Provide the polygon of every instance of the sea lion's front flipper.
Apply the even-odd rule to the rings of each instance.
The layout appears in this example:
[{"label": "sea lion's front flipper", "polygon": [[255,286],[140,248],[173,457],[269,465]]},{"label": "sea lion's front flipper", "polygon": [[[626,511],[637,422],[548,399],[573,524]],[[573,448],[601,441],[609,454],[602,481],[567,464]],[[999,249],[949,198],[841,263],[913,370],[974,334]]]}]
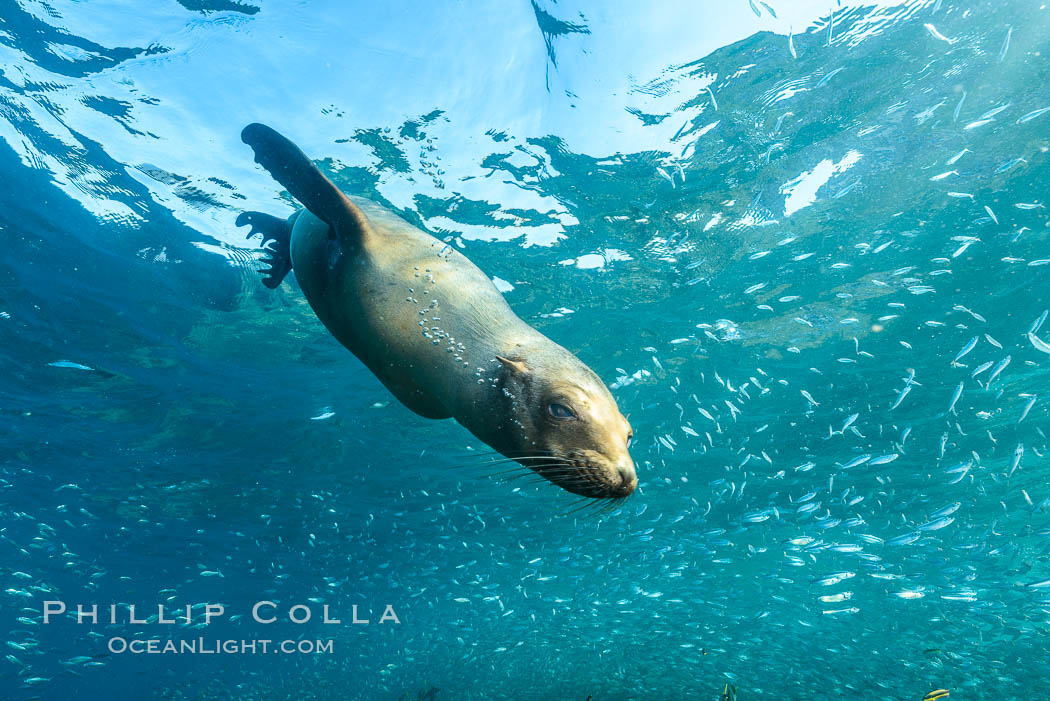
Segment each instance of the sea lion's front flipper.
[{"label": "sea lion's front flipper", "polygon": [[241,139],[253,149],[256,161],[261,165],[300,202],[311,212],[331,226],[337,237],[353,245],[358,244],[373,231],[365,214],[333,184],[294,143],[271,128],[260,123],[252,123],[242,129]]},{"label": "sea lion's front flipper", "polygon": [[263,276],[263,284],[270,289],[276,289],[292,267],[290,251],[291,229],[290,221],[259,212],[241,212],[236,221],[237,226],[251,225],[251,229],[247,236],[248,239],[260,232],[264,238],[260,246],[269,254],[269,258],[263,258],[262,262],[267,263],[270,267],[259,271]]}]

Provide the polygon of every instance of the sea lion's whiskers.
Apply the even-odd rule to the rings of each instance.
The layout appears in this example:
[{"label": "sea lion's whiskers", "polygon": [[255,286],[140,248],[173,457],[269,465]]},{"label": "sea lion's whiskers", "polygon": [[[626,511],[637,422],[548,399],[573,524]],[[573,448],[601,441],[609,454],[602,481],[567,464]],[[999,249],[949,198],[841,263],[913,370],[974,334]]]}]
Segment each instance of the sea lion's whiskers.
[{"label": "sea lion's whiskers", "polygon": [[547,477],[536,474],[531,475],[526,474],[507,479],[507,481],[514,480],[524,477],[525,478],[533,477],[524,484],[530,485],[548,484],[565,489],[569,486],[575,486],[578,484],[584,484],[581,482],[565,481],[563,480],[555,482]]},{"label": "sea lion's whiskers", "polygon": [[555,463],[532,464],[526,465],[518,465],[499,472],[491,473],[495,475],[518,471],[534,472],[539,473],[541,472],[554,474],[560,472],[564,472],[569,473],[577,469],[570,465],[555,462]]},{"label": "sea lion's whiskers", "polygon": [[502,455],[499,451],[493,450],[468,450],[461,452],[457,451],[456,455],[459,456],[466,457]]},{"label": "sea lion's whiskers", "polygon": [[543,478],[539,478],[528,481],[524,484],[527,486],[545,485],[550,485],[555,484]]},{"label": "sea lion's whiskers", "polygon": [[538,478],[536,473],[529,471],[523,471],[523,472],[494,476],[486,476],[485,479],[491,479],[501,484],[508,484],[511,482],[520,482],[520,480],[528,480],[530,481],[537,478],[542,482],[543,478]]},{"label": "sea lion's whiskers", "polygon": [[[479,463],[454,465],[449,468],[455,470],[469,469],[473,470],[475,469],[482,470],[486,468],[514,465],[511,469],[533,470],[544,469],[551,467],[561,467],[569,464],[564,462],[552,462],[542,463],[532,462],[531,458],[526,464],[520,461],[527,458],[515,459],[508,458],[503,460],[496,460]],[[543,460],[550,461],[555,459],[547,456],[535,456],[535,460]]]},{"label": "sea lion's whiskers", "polygon": [[506,452],[494,450],[486,451],[472,451],[466,455],[468,456],[489,457],[497,455],[507,457],[521,457],[545,455],[550,456],[554,455],[553,451],[541,449],[532,449],[526,452],[523,452],[519,455],[508,455]]},{"label": "sea lion's whiskers", "polygon": [[508,475],[525,475],[534,473],[531,469],[521,467],[480,475],[478,476],[485,479],[502,477]]},{"label": "sea lion's whiskers", "polygon": [[587,516],[591,516],[600,517],[608,506],[608,498],[597,498],[586,513]]},{"label": "sea lion's whiskers", "polygon": [[[456,453],[457,457],[481,457],[506,456],[506,454],[500,451],[494,450],[476,450],[472,451],[467,451],[463,453]],[[552,451],[544,451],[540,450],[527,453],[523,453],[523,456],[535,455],[540,454],[553,455]]]},{"label": "sea lion's whiskers", "polygon": [[574,466],[555,466],[538,472],[547,478],[559,478],[562,482],[569,483],[575,483],[583,481],[590,481],[587,475]]},{"label": "sea lion's whiskers", "polygon": [[598,513],[599,518],[603,518],[608,515],[617,511],[623,504],[626,500],[627,497],[620,496],[606,499],[605,502],[599,510]]},{"label": "sea lion's whiskers", "polygon": [[535,450],[528,452],[524,452],[519,455],[508,454],[497,450],[483,452],[478,452],[466,455],[461,455],[465,458],[497,458],[498,455],[500,459],[515,460],[531,460],[541,458],[560,458],[560,455],[555,454],[549,450]]},{"label": "sea lion's whiskers", "polygon": [[589,476],[581,472],[576,468],[561,468],[536,472],[541,476],[550,479],[555,477],[559,478],[559,484],[573,485],[578,484],[594,484],[595,480]]},{"label": "sea lion's whiskers", "polygon": [[[581,506],[566,512],[562,515],[569,515],[575,513],[592,506],[593,507],[594,503],[601,501],[597,498],[587,496],[582,499],[587,502]],[[575,502],[570,507],[574,505],[580,502]]]},{"label": "sea lion's whiskers", "polygon": [[[591,497],[582,497],[575,500],[570,503],[565,509],[570,509],[575,506],[583,502],[589,501]],[[568,515],[571,511],[564,511],[561,515]]]},{"label": "sea lion's whiskers", "polygon": [[[537,478],[527,484],[531,485],[548,482],[564,486],[576,484],[579,480],[564,480],[566,476],[574,475],[579,469],[567,461],[560,461],[537,464],[533,463],[526,465],[519,464],[509,469],[483,475],[482,478],[495,478],[504,484],[526,477],[532,476]],[[549,460],[558,458],[543,456]]]},{"label": "sea lion's whiskers", "polygon": [[532,456],[508,457],[497,460],[489,460],[473,463],[463,463],[450,466],[454,469],[473,467],[484,467],[490,465],[496,465],[514,462],[541,460],[562,460],[556,456],[536,455]]},{"label": "sea lion's whiskers", "polygon": [[500,471],[495,472],[482,475],[485,478],[494,477],[507,474],[516,473],[527,474],[536,472],[532,467],[519,466]]},{"label": "sea lion's whiskers", "polygon": [[[498,481],[503,484],[507,484],[519,480],[524,479],[529,477],[529,474],[525,473],[524,473],[503,478],[500,478]],[[536,483],[536,481],[530,481],[525,484],[530,485]]]},{"label": "sea lion's whiskers", "polygon": [[[495,480],[501,484],[510,484],[510,483],[529,478],[529,474],[524,473],[520,474],[498,478]],[[523,484],[529,485],[544,481],[542,480],[537,480],[535,481],[528,481]]]},{"label": "sea lion's whiskers", "polygon": [[[557,476],[564,474],[572,474],[572,471],[567,469],[563,472],[556,470],[551,471],[550,468],[562,468],[562,464],[555,464],[531,467],[522,466],[481,476],[485,478],[500,477],[506,475],[515,475],[514,478],[524,476],[535,475],[540,476],[544,480],[548,480],[548,475]],[[545,472],[540,472],[541,468]]]}]

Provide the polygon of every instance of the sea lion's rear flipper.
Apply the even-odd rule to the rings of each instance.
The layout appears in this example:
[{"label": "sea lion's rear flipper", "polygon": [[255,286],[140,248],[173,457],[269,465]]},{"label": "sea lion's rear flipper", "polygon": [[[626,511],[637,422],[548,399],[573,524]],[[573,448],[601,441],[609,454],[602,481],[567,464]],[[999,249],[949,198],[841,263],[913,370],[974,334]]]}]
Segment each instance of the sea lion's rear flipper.
[{"label": "sea lion's rear flipper", "polygon": [[[242,212],[235,222],[238,227],[250,224],[251,229],[246,238],[250,238],[260,232],[263,237],[261,246],[269,255],[268,259],[263,257],[262,261],[271,267],[258,271],[263,275],[263,284],[272,290],[278,287],[292,267],[290,251],[291,226],[287,220],[258,212]],[[270,246],[270,242],[276,245]]]},{"label": "sea lion's rear flipper", "polygon": [[369,235],[372,229],[365,214],[333,184],[295,144],[268,126],[253,122],[243,129],[241,135],[242,141],[253,148],[256,162],[260,164],[283,186],[312,213],[329,225],[337,238],[353,246],[360,244],[363,238]]}]

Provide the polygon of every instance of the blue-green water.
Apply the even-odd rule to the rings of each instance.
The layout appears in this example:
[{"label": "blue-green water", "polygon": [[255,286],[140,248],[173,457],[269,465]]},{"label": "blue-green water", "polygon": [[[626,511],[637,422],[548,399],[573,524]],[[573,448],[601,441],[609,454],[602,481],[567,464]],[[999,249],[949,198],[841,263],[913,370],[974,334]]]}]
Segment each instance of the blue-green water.
[{"label": "blue-green water", "polygon": [[[956,699],[1045,699],[1050,606],[1047,349],[1050,104],[1050,10],[1038,0],[881,2],[521,3],[153,2],[0,1],[0,357],[0,697],[55,699],[390,699],[436,686],[438,699],[717,699],[728,682],[746,699],[915,699],[943,687]],[[454,422],[428,422],[404,408],[320,326],[291,279],[275,293],[258,284],[256,252],[232,223],[243,208],[288,214],[293,206],[237,137],[246,122],[266,121],[298,141],[347,192],[377,199],[461,250],[496,279],[519,315],[584,359],[610,386],[634,427],[640,489],[615,513],[566,513],[574,498],[552,486],[487,478],[482,446]],[[113,637],[186,640],[333,640],[331,654],[153,655],[109,652]],[[224,604],[226,614],[205,627],[198,605],[189,624],[128,624],[127,603],[149,613],[201,604]],[[41,614],[46,600],[102,606],[99,625]],[[254,601],[275,601],[282,620],[262,626],[249,615]],[[296,603],[314,609],[312,622],[295,626],[283,614]],[[117,624],[106,625],[109,603],[125,604]],[[377,624],[388,603],[401,623]],[[325,603],[342,625],[319,623]],[[371,625],[349,623],[354,603]]]}]

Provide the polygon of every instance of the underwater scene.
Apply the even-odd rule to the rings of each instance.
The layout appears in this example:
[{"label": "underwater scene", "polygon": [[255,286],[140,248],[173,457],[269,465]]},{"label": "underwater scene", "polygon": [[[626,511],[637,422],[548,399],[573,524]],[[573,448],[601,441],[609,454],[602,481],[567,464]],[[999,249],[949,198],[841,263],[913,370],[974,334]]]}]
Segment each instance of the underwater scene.
[{"label": "underwater scene", "polygon": [[[329,0],[0,0],[0,699],[453,701],[457,700],[1050,699],[1050,320],[1050,7],[1042,0],[845,0],[372,2]],[[442,268],[409,263],[424,248]]]}]

